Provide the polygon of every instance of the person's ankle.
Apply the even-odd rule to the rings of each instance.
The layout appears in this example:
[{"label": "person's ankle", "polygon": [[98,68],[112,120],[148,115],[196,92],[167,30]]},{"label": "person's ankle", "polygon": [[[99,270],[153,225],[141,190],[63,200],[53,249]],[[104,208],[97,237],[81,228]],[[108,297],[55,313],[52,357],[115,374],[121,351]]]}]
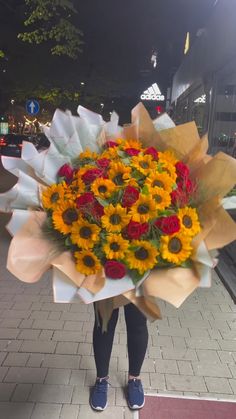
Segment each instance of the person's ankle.
[{"label": "person's ankle", "polygon": [[109,378],[109,376],[104,376],[106,377],[97,377],[96,380],[101,380],[99,381],[104,380],[108,380]]},{"label": "person's ankle", "polygon": [[128,376],[128,380],[139,379],[140,381],[140,375],[138,376],[134,376],[129,374]]}]

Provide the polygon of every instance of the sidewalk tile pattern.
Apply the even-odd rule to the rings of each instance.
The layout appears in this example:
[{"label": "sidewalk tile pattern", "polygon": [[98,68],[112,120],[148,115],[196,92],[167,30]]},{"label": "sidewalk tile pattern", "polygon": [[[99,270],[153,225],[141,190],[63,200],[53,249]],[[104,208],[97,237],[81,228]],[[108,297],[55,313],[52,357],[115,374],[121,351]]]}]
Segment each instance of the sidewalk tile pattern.
[{"label": "sidewalk tile pattern", "polygon": [[[53,304],[51,283],[48,277],[33,285],[24,284],[14,278],[3,268],[4,275],[0,276],[0,418],[9,419],[91,419],[98,415],[89,408],[89,392],[95,378],[95,369],[92,346],[93,308],[80,302],[75,304]],[[149,323],[149,346],[143,366],[143,385],[147,393],[162,393],[176,395],[187,395],[196,397],[235,400],[236,393],[236,307],[218,277],[213,272],[213,283],[211,289],[198,289],[178,310],[165,302],[159,301],[164,320]],[[121,308],[115,337],[110,369],[109,407],[102,414],[103,418],[130,419],[134,416],[127,407],[124,390],[127,377],[128,362],[126,343],[126,332],[123,312]]]}]

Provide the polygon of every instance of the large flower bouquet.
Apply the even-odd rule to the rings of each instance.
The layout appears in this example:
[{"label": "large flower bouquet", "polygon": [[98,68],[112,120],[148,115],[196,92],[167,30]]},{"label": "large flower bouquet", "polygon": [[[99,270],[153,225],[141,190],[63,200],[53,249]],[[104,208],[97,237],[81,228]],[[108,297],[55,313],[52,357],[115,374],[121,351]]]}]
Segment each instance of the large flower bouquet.
[{"label": "large flower bouquet", "polygon": [[47,214],[45,228],[51,237],[56,236],[59,244],[72,252],[77,270],[84,275],[96,274],[104,268],[105,276],[114,279],[121,279],[128,273],[134,283],[141,279],[147,272],[155,267],[189,266],[193,249],[191,245],[193,237],[200,232],[200,225],[196,209],[194,207],[194,195],[197,191],[196,185],[190,178],[189,168],[182,162],[177,160],[172,152],[159,152],[153,147],[145,148],[136,140],[127,140],[117,139],[117,141],[107,141],[99,154],[87,150],[83,152],[72,162],[72,166],[65,164],[58,171],[58,183],[50,185],[42,194],[42,204]]},{"label": "large flower bouquet", "polygon": [[39,153],[31,143],[23,143],[21,159],[2,157],[4,167],[18,177],[18,182],[11,190],[0,195],[0,210],[14,213],[7,227],[13,237],[9,248],[7,267],[16,277],[26,282],[37,282],[44,273],[52,269],[54,300],[58,302],[76,301],[78,296],[86,303],[97,302],[101,314],[107,319],[113,308],[131,302],[137,305],[144,314],[153,319],[160,317],[158,302],[160,298],[178,307],[196,288],[210,286],[211,271],[215,263],[212,251],[225,245],[236,239],[236,224],[221,205],[224,197],[236,183],[236,160],[221,152],[213,157],[207,154],[207,137],[199,138],[195,123],[188,123],[176,127],[166,114],[152,121],[141,103],[132,110],[132,123],[123,127],[118,126],[118,117],[114,112],[107,124],[101,117],[79,106],[78,110],[80,117],[72,116],[70,112],[56,111],[50,128],[45,127],[45,132],[51,143],[49,149]]}]

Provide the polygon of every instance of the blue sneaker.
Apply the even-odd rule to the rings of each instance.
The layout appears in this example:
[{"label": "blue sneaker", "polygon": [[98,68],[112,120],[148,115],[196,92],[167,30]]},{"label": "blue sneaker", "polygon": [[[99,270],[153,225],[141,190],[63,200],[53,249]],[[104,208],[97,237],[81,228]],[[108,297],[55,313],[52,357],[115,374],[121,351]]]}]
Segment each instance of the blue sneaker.
[{"label": "blue sneaker", "polygon": [[107,406],[107,396],[108,386],[108,382],[106,378],[102,378],[104,379],[97,379],[91,393],[90,400],[90,406],[95,410],[99,411],[103,411]]},{"label": "blue sneaker", "polygon": [[140,379],[134,379],[136,378],[128,380],[127,395],[128,405],[130,409],[134,410],[136,409],[140,409],[144,406],[145,402],[143,387]]}]

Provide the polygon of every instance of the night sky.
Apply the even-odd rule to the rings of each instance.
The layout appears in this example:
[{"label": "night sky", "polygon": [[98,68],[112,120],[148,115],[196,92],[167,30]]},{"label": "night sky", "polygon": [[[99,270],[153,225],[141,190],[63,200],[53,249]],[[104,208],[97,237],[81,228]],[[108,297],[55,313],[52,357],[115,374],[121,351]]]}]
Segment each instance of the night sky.
[{"label": "night sky", "polygon": [[[148,82],[158,82],[164,90],[170,84],[173,73],[181,63],[186,33],[188,30],[193,40],[199,28],[203,27],[214,6],[215,0],[101,0],[97,1],[87,0],[82,4],[78,3],[78,18],[80,26],[84,33],[84,53],[79,59],[86,68],[90,78],[96,77],[96,74],[101,74],[114,79],[122,80],[129,83],[132,89],[145,87]],[[151,53],[154,48],[158,53],[158,65],[154,71],[151,66],[150,61]]]},{"label": "night sky", "polygon": [[[73,23],[84,32],[84,41],[83,52],[76,61],[67,58],[51,56],[47,45],[41,46],[31,46],[23,43],[17,39],[17,34],[23,27],[24,14],[21,10],[22,0],[0,0],[0,49],[7,51],[7,60],[0,61],[0,68],[6,67],[6,73],[0,72],[0,95],[2,84],[6,89],[10,88],[14,96],[14,85],[21,88],[38,86],[46,81],[51,88],[53,84],[66,89],[69,83],[77,90],[81,88],[80,82],[84,80],[85,86],[80,102],[91,96],[91,105],[93,101],[93,94],[103,101],[113,97],[123,97],[132,98],[131,102],[137,103],[141,93],[153,83],[158,83],[164,95],[167,87],[171,85],[172,77],[184,57],[183,52],[186,34],[189,30],[192,43],[198,30],[203,27],[213,9],[216,0],[78,0],[73,1],[78,11],[73,19]],[[153,49],[157,51],[157,68],[153,68],[150,61]]]}]

